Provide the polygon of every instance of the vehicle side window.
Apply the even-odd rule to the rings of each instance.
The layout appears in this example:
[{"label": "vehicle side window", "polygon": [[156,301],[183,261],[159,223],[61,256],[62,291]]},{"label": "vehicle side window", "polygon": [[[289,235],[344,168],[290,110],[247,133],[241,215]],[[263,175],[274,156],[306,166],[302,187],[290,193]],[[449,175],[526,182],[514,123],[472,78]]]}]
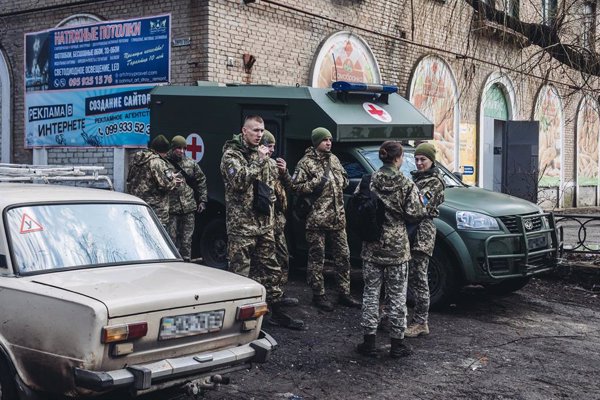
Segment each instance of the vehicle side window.
[{"label": "vehicle side window", "polygon": [[362,165],[358,160],[351,155],[346,153],[337,154],[337,155],[348,176],[349,181],[349,185],[343,192],[347,194],[352,194],[357,186],[360,182],[362,176],[368,172]]},{"label": "vehicle side window", "polygon": [[348,154],[343,153],[338,155],[339,160],[346,171],[349,179],[361,179],[363,175],[367,173],[367,171],[355,158]]}]

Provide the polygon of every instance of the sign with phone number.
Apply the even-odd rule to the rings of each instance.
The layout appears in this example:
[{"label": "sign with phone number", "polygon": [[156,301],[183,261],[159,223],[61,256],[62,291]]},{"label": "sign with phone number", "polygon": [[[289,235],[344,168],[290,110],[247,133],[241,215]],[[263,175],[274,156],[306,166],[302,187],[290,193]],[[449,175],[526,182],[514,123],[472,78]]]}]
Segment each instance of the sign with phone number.
[{"label": "sign with phone number", "polygon": [[40,92],[28,93],[26,97],[26,110],[25,123],[27,148],[42,147],[144,147],[148,144],[150,115],[149,110],[151,85],[138,87],[100,88],[91,90]]},{"label": "sign with phone number", "polygon": [[25,85],[28,92],[40,90],[63,90],[106,86],[127,85],[156,84],[168,82],[170,74],[170,15],[160,15],[144,18],[101,22],[94,24],[54,29],[26,34],[25,39]]}]

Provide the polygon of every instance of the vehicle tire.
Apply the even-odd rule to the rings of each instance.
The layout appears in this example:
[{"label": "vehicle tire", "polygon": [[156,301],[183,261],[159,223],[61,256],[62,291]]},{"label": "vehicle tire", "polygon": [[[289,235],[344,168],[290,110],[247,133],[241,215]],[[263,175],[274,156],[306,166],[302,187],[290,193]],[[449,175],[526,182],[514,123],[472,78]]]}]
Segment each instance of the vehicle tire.
[{"label": "vehicle tire", "polygon": [[460,287],[458,274],[451,262],[453,258],[448,250],[444,246],[437,243],[429,263],[428,270],[428,278],[430,293],[430,309],[439,309],[448,306],[454,299]]},{"label": "vehicle tire", "polygon": [[210,221],[205,227],[200,240],[200,248],[204,264],[219,269],[226,269],[227,265],[227,237],[225,220],[221,218],[217,218]]},{"label": "vehicle tire", "polygon": [[16,400],[18,399],[15,381],[11,370],[4,359],[0,359],[0,400]]},{"label": "vehicle tire", "polygon": [[531,277],[520,277],[518,278],[508,279],[496,284],[491,284],[485,286],[488,291],[493,294],[499,295],[503,295],[512,293],[521,289],[529,283]]}]

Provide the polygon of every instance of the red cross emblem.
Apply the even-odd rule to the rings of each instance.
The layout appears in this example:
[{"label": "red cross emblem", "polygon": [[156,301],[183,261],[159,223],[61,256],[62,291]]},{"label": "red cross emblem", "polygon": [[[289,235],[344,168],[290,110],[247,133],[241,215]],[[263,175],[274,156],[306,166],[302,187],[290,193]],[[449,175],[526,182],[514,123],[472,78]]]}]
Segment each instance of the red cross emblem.
[{"label": "red cross emblem", "polygon": [[203,156],[204,150],[204,144],[202,138],[196,133],[192,133],[187,136],[186,140],[187,144],[186,151],[186,155],[190,158],[197,162],[201,160]]},{"label": "red cross emblem", "polygon": [[392,117],[386,110],[379,106],[375,104],[368,102],[363,103],[363,108],[370,116],[379,121],[386,123],[392,122]]}]

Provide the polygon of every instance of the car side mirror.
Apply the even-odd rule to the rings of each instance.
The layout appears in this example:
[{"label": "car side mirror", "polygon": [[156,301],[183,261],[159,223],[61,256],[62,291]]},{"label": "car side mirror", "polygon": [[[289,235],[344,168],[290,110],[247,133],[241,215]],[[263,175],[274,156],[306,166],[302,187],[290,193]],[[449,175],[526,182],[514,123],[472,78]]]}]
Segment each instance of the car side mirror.
[{"label": "car side mirror", "polygon": [[0,254],[0,268],[8,268],[8,265],[6,256],[2,254]]},{"label": "car side mirror", "polygon": [[453,175],[457,178],[462,182],[463,180],[463,174],[460,172],[453,172]]}]

